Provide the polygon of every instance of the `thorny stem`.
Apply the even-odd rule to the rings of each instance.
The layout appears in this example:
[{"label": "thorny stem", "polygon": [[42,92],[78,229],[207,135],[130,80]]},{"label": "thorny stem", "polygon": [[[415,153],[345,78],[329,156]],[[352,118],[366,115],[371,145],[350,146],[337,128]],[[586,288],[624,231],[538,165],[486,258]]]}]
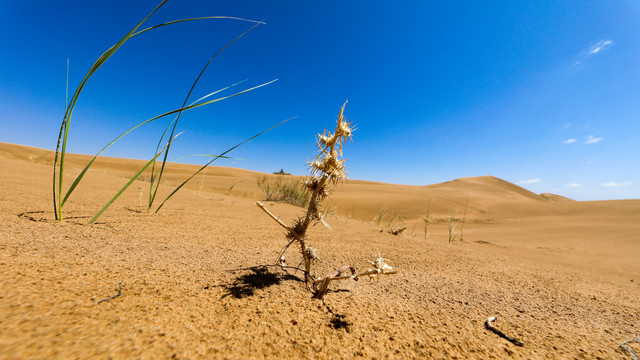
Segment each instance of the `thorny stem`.
[{"label": "thorny stem", "polygon": [[[306,234],[307,229],[311,221],[312,212],[314,208],[317,208],[317,199],[320,189],[324,189],[323,188],[328,178],[327,174],[323,174],[322,178],[318,187],[314,191],[310,200],[304,222],[301,228],[301,233]],[[310,274],[311,259],[309,254],[307,248],[306,242],[303,236],[299,238],[298,237],[301,248],[301,251],[303,256],[305,268],[305,282],[308,283]],[[332,146],[332,149],[335,144],[335,142]]]},{"label": "thorny stem", "polygon": [[[284,223],[267,209],[259,200],[256,204],[275,221],[284,228],[297,240],[300,245],[305,267],[305,282],[308,283],[310,275],[310,271],[311,259],[307,251],[307,246],[303,235],[300,234]],[[301,228],[301,233],[305,234],[308,227],[311,221],[311,214],[313,210],[313,206],[317,206],[317,198],[319,193],[319,189],[325,184],[328,177],[323,175],[320,186],[313,192],[304,222]],[[285,251],[291,244],[290,242],[285,248]]]},{"label": "thorny stem", "polygon": [[[304,237],[310,223],[318,208],[318,198],[320,191],[324,191],[327,181],[331,178],[331,174],[322,171],[322,176],[318,184],[313,191],[306,213],[305,219],[300,228],[300,232],[302,235],[299,239],[299,241],[305,265],[305,282],[309,282],[311,260]],[[317,158],[318,159],[325,153],[334,154],[336,142],[340,141],[340,136],[338,136],[338,130],[342,124],[343,120],[343,114],[346,103],[341,108],[339,115],[337,127],[332,141],[325,147],[319,145],[321,151]]]},{"label": "thorny stem", "polygon": [[[314,298],[321,299],[327,293],[329,284],[334,280],[355,279],[365,276],[377,277],[379,275],[396,274],[395,270],[388,264],[388,260],[383,258],[378,253],[378,259],[369,262],[374,267],[358,274],[352,266],[345,265],[332,271],[324,277],[312,279],[311,268],[311,262],[318,259],[314,249],[307,246],[305,236],[310,224],[314,221],[322,223],[328,227],[322,218],[322,214],[319,210],[319,203],[328,195],[327,188],[329,181],[336,185],[339,180],[346,179],[346,173],[342,156],[342,148],[346,140],[350,139],[352,131],[351,123],[344,121],[343,114],[346,103],[341,107],[335,133],[325,131],[317,137],[317,144],[319,152],[314,161],[310,162],[311,176],[305,184],[311,195],[304,219],[300,218],[290,227],[265,208],[261,202],[255,202],[259,207],[287,231],[288,244],[279,252],[279,266],[283,266],[284,254],[294,242],[298,242],[300,246],[300,251],[303,258],[304,266],[305,283],[307,287],[312,286],[315,291]],[[406,227],[397,230],[396,234],[405,229]],[[349,271],[352,275],[345,275]]]},{"label": "thorny stem", "polygon": [[[305,238],[306,231],[313,220],[319,221],[325,224],[318,210],[318,206],[322,196],[326,195],[326,188],[328,181],[332,180],[336,181],[345,177],[341,161],[336,150],[336,143],[339,143],[340,157],[342,154],[342,145],[346,139],[350,137],[351,131],[349,124],[343,121],[343,114],[346,103],[340,109],[336,130],[333,135],[324,133],[318,137],[318,146],[320,151],[314,162],[311,163],[312,177],[313,186],[309,188],[312,192],[308,207],[305,216],[303,220],[298,220],[295,226],[291,227],[285,224],[265,208],[263,204],[257,201],[257,205],[284,228],[288,231],[288,238],[297,240],[300,246],[300,250],[303,258],[305,273],[305,282],[308,286],[311,281],[311,262],[313,256],[309,247],[307,246]],[[283,253],[292,243],[291,241],[283,250]],[[324,155],[324,159],[320,164],[319,159]],[[314,175],[319,172],[321,176]]]}]

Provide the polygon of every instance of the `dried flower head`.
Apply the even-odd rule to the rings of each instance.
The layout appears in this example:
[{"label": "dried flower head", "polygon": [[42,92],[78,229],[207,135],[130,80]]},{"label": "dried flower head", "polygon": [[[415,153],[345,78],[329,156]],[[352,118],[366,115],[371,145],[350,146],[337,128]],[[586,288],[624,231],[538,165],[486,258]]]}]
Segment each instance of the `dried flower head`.
[{"label": "dried flower head", "polygon": [[346,103],[346,101],[340,111],[335,133],[332,133],[326,130],[317,137],[318,154],[314,160],[309,163],[312,175],[315,177],[320,176],[325,177],[335,183],[338,181],[346,179],[347,175],[346,168],[344,164],[345,160],[341,158],[342,156],[342,147],[346,140],[350,139],[353,131],[351,127],[351,123],[345,120],[343,114]]},{"label": "dried flower head", "polygon": [[373,270],[377,273],[369,275],[372,278],[376,278],[380,275],[382,274],[386,274],[394,270],[393,269],[388,263],[390,262],[388,259],[382,258],[380,254],[378,254],[377,260],[373,261],[367,261],[374,266]]}]

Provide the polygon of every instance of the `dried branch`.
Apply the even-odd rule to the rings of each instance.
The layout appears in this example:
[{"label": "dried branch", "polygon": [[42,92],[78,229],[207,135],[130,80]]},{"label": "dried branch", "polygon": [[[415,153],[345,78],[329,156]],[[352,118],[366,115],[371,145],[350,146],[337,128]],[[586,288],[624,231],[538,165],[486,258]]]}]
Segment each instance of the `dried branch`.
[{"label": "dried branch", "polygon": [[[369,269],[366,271],[360,273],[356,273],[354,268],[348,265],[345,265],[340,268],[336,269],[328,274],[323,278],[319,278],[314,281],[317,287],[316,293],[313,298],[322,299],[328,290],[328,287],[331,281],[347,279],[353,279],[357,281],[360,277],[367,276],[374,278],[380,275],[388,275],[397,273],[387,262],[389,260],[382,258],[379,254],[378,257],[375,261],[370,261],[368,262],[374,266],[374,269]],[[348,271],[351,271],[351,275],[342,275]]]},{"label": "dried branch", "polygon": [[640,343],[640,336],[639,334],[636,338],[623,342],[620,347],[626,351],[631,357],[634,360],[640,360],[640,356],[632,349],[627,346],[628,343],[635,342]]},{"label": "dried branch", "polygon": [[[367,269],[369,270],[363,272],[351,275],[342,275],[330,278],[330,280],[338,280],[351,279],[358,280],[358,278],[366,276],[374,277],[378,275],[388,275],[397,274],[396,270],[381,272],[371,269]],[[323,278],[319,278],[315,280],[316,284],[323,282],[330,275],[328,275]],[[340,268],[342,269],[344,267],[344,266]]]},{"label": "dried branch", "polygon": [[256,204],[259,207],[266,213],[275,221],[284,228],[290,233],[294,235],[296,238],[300,238],[301,236],[295,232],[295,231],[284,223],[277,217],[267,209],[266,208],[260,201],[257,201]]},{"label": "dried branch", "polygon": [[115,295],[101,300],[97,303],[99,304],[103,302],[105,302],[115,298],[121,296],[121,283],[118,283],[118,293]]},{"label": "dried branch", "polygon": [[405,225],[401,227],[395,227],[397,228],[391,227],[388,230],[388,232],[393,235],[398,235],[403,232],[403,231],[407,229],[407,226]]},{"label": "dried branch", "polygon": [[498,318],[496,317],[490,317],[486,320],[485,324],[486,328],[495,333],[499,336],[505,339],[518,346],[524,346],[524,343],[514,338],[507,335],[503,332],[494,327],[492,323],[494,321]]},{"label": "dried branch", "polygon": [[352,275],[345,278],[348,278],[355,275],[356,273],[354,268],[348,265],[343,266],[334,270],[321,279],[316,280],[315,283],[319,284],[316,292],[313,298],[322,299],[327,292],[329,284],[332,280],[336,280],[337,278],[341,277],[344,272],[350,271]]}]

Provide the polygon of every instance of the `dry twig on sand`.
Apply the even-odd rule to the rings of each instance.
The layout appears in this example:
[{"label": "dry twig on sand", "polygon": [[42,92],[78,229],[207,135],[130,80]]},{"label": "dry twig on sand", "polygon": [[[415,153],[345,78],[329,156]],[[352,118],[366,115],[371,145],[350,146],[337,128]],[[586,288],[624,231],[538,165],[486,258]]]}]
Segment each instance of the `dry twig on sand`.
[{"label": "dry twig on sand", "polygon": [[640,358],[636,352],[632,349],[627,346],[628,343],[635,342],[640,343],[640,334],[634,339],[633,339],[623,342],[620,347],[624,350],[630,355],[633,360],[640,360]]},{"label": "dry twig on sand", "polygon": [[98,304],[102,303],[115,298],[121,296],[121,283],[118,283],[118,293],[116,295],[109,297],[106,298],[99,301]]},{"label": "dry twig on sand", "polygon": [[503,332],[494,327],[492,323],[494,321],[498,318],[496,317],[490,317],[486,320],[485,324],[486,328],[495,333],[499,336],[505,339],[518,346],[524,346],[524,343],[519,340],[514,338],[507,335]]},{"label": "dry twig on sand", "polygon": [[408,228],[407,227],[405,224],[404,226],[400,227],[401,226],[395,227],[391,226],[388,230],[389,233],[393,235],[398,235]]},{"label": "dry twig on sand", "polygon": [[[315,280],[317,290],[314,298],[322,299],[328,290],[329,283],[334,280],[353,279],[357,281],[360,277],[368,276],[371,278],[376,278],[380,275],[385,275],[396,274],[397,272],[386,262],[390,261],[379,256],[375,261],[370,261],[368,262],[374,266],[374,269],[369,269],[366,271],[360,273],[356,273],[355,269],[349,265],[345,265],[338,269],[336,269],[328,274],[323,278],[319,278]],[[350,271],[352,275],[342,275],[348,271]]]}]

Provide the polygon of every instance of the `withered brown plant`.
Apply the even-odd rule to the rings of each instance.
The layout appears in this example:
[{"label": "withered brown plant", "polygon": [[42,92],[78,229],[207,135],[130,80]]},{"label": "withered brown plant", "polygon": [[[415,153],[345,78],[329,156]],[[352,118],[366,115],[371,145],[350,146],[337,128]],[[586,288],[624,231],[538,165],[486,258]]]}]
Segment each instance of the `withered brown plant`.
[{"label": "withered brown plant", "polygon": [[[262,203],[257,202],[258,206],[283,227],[287,230],[288,243],[281,251],[278,257],[279,263],[283,265],[285,252],[293,244],[298,243],[304,266],[305,283],[316,288],[315,298],[322,298],[326,292],[330,281],[351,278],[356,279],[361,276],[374,276],[378,274],[396,273],[380,255],[374,262],[370,262],[375,268],[358,274],[353,267],[345,265],[322,278],[315,278],[311,270],[312,263],[319,260],[317,250],[309,246],[307,242],[306,233],[311,224],[321,223],[330,228],[324,220],[320,207],[320,203],[329,196],[328,185],[335,185],[348,177],[342,154],[343,144],[352,137],[353,130],[351,122],[346,121],[343,115],[346,101],[340,111],[335,131],[332,133],[326,130],[317,136],[317,143],[318,153],[313,160],[309,162],[310,176],[306,181],[305,185],[311,194],[305,215],[297,219],[292,226],[288,226],[266,209]],[[344,275],[346,271],[351,271],[351,275]]]}]

